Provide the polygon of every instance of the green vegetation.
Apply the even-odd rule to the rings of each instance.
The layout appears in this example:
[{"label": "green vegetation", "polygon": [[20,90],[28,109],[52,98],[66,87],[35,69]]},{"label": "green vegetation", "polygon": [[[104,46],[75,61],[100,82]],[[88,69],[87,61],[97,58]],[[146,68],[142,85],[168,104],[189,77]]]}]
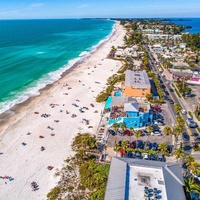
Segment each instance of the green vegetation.
[{"label": "green vegetation", "polygon": [[187,85],[184,80],[184,82],[183,82],[179,80],[178,80],[176,84],[177,87],[179,91],[182,95],[189,94],[191,94],[192,89],[189,87]]},{"label": "green vegetation", "polygon": [[142,42],[143,38],[142,33],[136,32],[131,32],[133,33],[129,33],[128,37],[126,34],[124,37],[124,41],[126,45],[138,44]]},{"label": "green vegetation", "polygon": [[200,164],[195,161],[194,157],[190,156],[186,156],[185,159],[186,166],[188,167],[191,172],[195,175],[200,176]]},{"label": "green vegetation", "polygon": [[99,144],[96,140],[95,137],[87,133],[82,134],[78,133],[74,139],[72,144],[72,148],[75,152],[74,156],[66,159],[64,167],[55,174],[61,178],[57,186],[52,189],[47,195],[48,200],[65,199],[72,200],[76,199],[89,200],[87,199],[94,200],[103,200],[105,192],[107,180],[109,169],[109,164],[101,164],[97,162],[102,154],[99,149]]},{"label": "green vegetation", "polygon": [[195,109],[194,113],[197,119],[200,121],[200,106],[198,104]]},{"label": "green vegetation", "polygon": [[193,147],[193,150],[199,152],[200,152],[200,147],[198,143],[195,143]]},{"label": "green vegetation", "polygon": [[108,78],[107,82],[107,86],[108,85],[106,89],[99,94],[96,98],[97,103],[98,102],[102,102],[107,100],[107,99],[111,94],[114,88],[114,84],[116,84],[118,82],[124,81],[125,79],[125,75],[124,73],[122,74],[115,74]]},{"label": "green vegetation", "polygon": [[169,126],[165,126],[165,129],[164,127],[163,132],[167,135],[171,135],[173,132],[172,128]]},{"label": "green vegetation", "polygon": [[191,118],[193,118],[193,115],[190,110],[188,113]]},{"label": "green vegetation", "polygon": [[193,198],[191,194],[191,192],[197,194],[199,194],[200,196],[200,185],[197,183],[196,183],[194,179],[190,177],[188,177],[184,179],[185,183],[185,187],[184,188],[187,200],[192,200]]},{"label": "green vegetation", "polygon": [[184,150],[181,148],[176,149],[174,150],[174,154],[177,160],[178,162],[178,160],[183,158],[184,156]]},{"label": "green vegetation", "polygon": [[175,103],[174,107],[174,111],[178,114],[181,112],[182,108],[180,105],[181,104]]},{"label": "green vegetation", "polygon": [[181,98],[181,96],[177,89],[175,87],[175,91],[179,98]]},{"label": "green vegetation", "polygon": [[193,50],[199,50],[200,48],[200,34],[183,34],[182,37],[182,41],[187,44],[187,46],[191,48]]}]

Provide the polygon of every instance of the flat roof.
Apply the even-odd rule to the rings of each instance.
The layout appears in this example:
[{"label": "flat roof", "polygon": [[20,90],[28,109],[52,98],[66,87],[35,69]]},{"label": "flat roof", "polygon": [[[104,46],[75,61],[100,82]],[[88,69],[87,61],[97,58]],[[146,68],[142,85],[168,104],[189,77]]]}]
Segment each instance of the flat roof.
[{"label": "flat roof", "polygon": [[133,88],[140,88],[142,89],[143,88],[145,89],[151,86],[150,85],[149,79],[145,70],[141,71],[138,71],[126,70],[125,77],[125,86],[131,86]]},{"label": "flat roof", "polygon": [[[109,109],[110,108],[114,106],[119,106],[124,105],[125,108],[125,104],[129,105],[126,103],[133,104],[138,104],[139,107],[139,105],[143,106],[147,106],[148,109],[150,109],[150,104],[143,101],[144,100],[139,100],[132,97],[120,97],[112,96],[111,98],[112,100],[110,102],[109,107],[110,105]],[[107,102],[106,103],[107,105]],[[106,109],[106,106],[105,107]]]},{"label": "flat roof", "polygon": [[[135,159],[127,158],[123,158],[113,157],[112,160],[106,189],[105,200],[119,200],[123,199],[132,200],[137,200],[144,199],[146,193],[145,192],[148,188],[148,191],[153,190],[157,190],[157,195],[163,200],[186,200],[183,188],[184,182],[181,171],[180,166],[176,163],[168,163],[156,161],[144,160]],[[151,193],[152,197],[155,197],[155,192],[148,192]]]}]

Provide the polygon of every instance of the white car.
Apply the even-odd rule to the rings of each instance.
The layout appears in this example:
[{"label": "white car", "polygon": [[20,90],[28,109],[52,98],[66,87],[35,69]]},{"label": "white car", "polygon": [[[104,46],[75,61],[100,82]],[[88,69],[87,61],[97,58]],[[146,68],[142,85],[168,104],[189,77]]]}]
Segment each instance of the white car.
[{"label": "white car", "polygon": [[181,111],[183,115],[186,115],[187,113],[187,111],[183,109]]},{"label": "white car", "polygon": [[143,159],[148,160],[149,160],[149,156],[148,153],[144,153],[143,155]]},{"label": "white car", "polygon": [[155,131],[151,133],[151,135],[155,136],[158,135],[156,136],[161,136],[163,134],[158,131]]}]

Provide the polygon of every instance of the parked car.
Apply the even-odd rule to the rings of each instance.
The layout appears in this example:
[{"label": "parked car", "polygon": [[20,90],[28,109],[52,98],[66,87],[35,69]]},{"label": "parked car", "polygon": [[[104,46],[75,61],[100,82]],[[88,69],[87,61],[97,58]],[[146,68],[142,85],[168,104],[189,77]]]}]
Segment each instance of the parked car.
[{"label": "parked car", "polygon": [[166,89],[165,91],[165,94],[168,95],[169,95],[169,93]]},{"label": "parked car", "polygon": [[170,154],[171,154],[173,150],[173,146],[172,145],[168,145],[167,149],[169,153]]},{"label": "parked car", "polygon": [[144,147],[145,150],[150,150],[152,147],[152,143],[150,141],[146,141],[148,142],[145,142]]},{"label": "parked car", "polygon": [[135,154],[136,158],[141,159],[142,159],[142,155],[141,152],[136,152]]},{"label": "parked car", "polygon": [[188,118],[186,121],[189,127],[192,128],[197,128],[198,126],[196,122],[191,118]]},{"label": "parked car", "polygon": [[187,111],[183,109],[181,111],[183,115],[186,115],[187,113]]},{"label": "parked car", "polygon": [[164,157],[163,154],[159,153],[158,152],[157,159],[159,161],[164,161]]},{"label": "parked car", "polygon": [[159,131],[155,131],[151,133],[151,135],[156,136],[161,136],[163,134]]},{"label": "parked car", "polygon": [[150,155],[150,160],[156,160],[156,156],[153,154]]},{"label": "parked car", "polygon": [[137,140],[136,143],[136,148],[144,149],[142,148],[144,148],[144,144],[142,140]]},{"label": "parked car", "polygon": [[116,134],[114,130],[109,129],[108,131],[111,135],[115,136],[115,134]]},{"label": "parked car", "polygon": [[134,156],[133,152],[129,151],[127,154],[127,157],[130,158],[134,158]]},{"label": "parked car", "polygon": [[132,141],[130,144],[130,148],[136,148],[136,141]]},{"label": "parked car", "polygon": [[155,141],[152,145],[152,148],[151,149],[156,151],[158,147],[158,145]]},{"label": "parked car", "polygon": [[160,126],[164,126],[166,124],[162,121],[159,121],[158,124]]},{"label": "parked car", "polygon": [[182,135],[184,141],[189,141],[190,139],[189,135],[185,132],[183,132]]},{"label": "parked car", "polygon": [[149,156],[148,153],[144,153],[143,156],[144,161],[145,160],[149,160]]},{"label": "parked car", "polygon": [[174,101],[171,99],[169,99],[169,102],[170,104],[174,104]]}]

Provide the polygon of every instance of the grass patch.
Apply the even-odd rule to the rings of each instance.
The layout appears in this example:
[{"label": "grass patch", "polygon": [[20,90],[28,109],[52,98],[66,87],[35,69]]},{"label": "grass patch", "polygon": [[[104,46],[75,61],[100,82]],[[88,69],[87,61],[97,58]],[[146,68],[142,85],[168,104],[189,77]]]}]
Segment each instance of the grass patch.
[{"label": "grass patch", "polygon": [[193,115],[190,110],[188,113],[191,118],[193,118]]},{"label": "grass patch", "polygon": [[179,98],[181,98],[181,96],[177,89],[175,87],[175,91]]},{"label": "grass patch", "polygon": [[200,133],[200,127],[197,127],[198,132]]}]

